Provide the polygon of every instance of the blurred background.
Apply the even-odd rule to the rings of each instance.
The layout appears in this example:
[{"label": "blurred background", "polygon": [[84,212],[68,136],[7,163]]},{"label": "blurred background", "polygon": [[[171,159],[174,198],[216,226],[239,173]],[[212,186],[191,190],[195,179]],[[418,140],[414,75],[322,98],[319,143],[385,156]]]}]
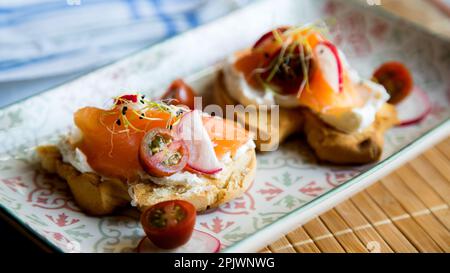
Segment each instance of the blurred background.
[{"label": "blurred background", "polygon": [[59,84],[153,44],[222,16],[247,4],[253,0],[56,0],[0,0],[0,107],[29,96]]},{"label": "blurred background", "polygon": [[[67,81],[94,69],[175,35],[223,16],[256,0],[0,0],[0,107],[4,106]],[[378,5],[402,16],[421,23],[429,21],[427,25],[435,31],[446,34],[450,37],[450,0],[358,0],[370,5]],[[426,7],[428,12],[422,12]],[[447,20],[446,25],[442,20]]]}]

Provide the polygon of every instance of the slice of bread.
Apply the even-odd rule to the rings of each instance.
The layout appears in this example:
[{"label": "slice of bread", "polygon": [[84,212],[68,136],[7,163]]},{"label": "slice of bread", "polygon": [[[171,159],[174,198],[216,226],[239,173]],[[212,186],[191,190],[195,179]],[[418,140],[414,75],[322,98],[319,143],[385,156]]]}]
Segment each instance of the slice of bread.
[{"label": "slice of bread", "polygon": [[[278,122],[272,122],[272,113],[270,110],[261,112],[259,106],[249,105],[243,105],[251,108],[249,112],[235,112],[235,120],[242,124],[248,131],[256,133],[255,143],[258,150],[265,151],[273,151],[289,136],[294,133],[302,131],[304,119],[301,113],[298,109],[287,109],[280,107],[279,110],[279,118]],[[214,90],[213,103],[217,104],[225,110],[226,105],[235,105],[240,104],[230,96],[224,80],[224,73],[219,70],[214,85]],[[262,114],[265,117],[261,118]]]},{"label": "slice of bread", "polygon": [[44,170],[50,173],[56,174],[66,181],[74,197],[75,201],[82,210],[91,215],[105,215],[110,214],[116,209],[130,203],[131,199],[128,193],[128,187],[125,183],[117,179],[102,179],[99,175],[92,173],[81,173],[71,165],[63,162],[61,154],[57,146],[41,146],[37,148],[37,153],[41,161],[41,165]]},{"label": "slice of bread", "polygon": [[[345,133],[335,129],[324,122],[316,115],[306,108],[286,109],[280,107],[279,116],[279,126],[277,128],[270,126],[271,115],[266,119],[249,119],[243,115],[237,114],[237,119],[249,130],[253,129],[257,126],[259,132],[264,136],[269,135],[269,141],[261,141],[259,134],[256,143],[257,147],[260,151],[263,144],[268,144],[272,147],[276,147],[292,134],[299,132],[303,132],[308,142],[320,160],[337,164],[364,164],[373,162],[379,160],[383,151],[384,135],[385,131],[394,126],[397,122],[397,117],[395,107],[386,103],[377,114],[376,121],[368,128],[362,132],[350,133]],[[220,70],[215,81],[214,94],[214,101],[223,108],[228,104],[240,104],[230,96],[224,81],[224,74]],[[264,128],[270,128],[266,131]]]},{"label": "slice of bread", "polygon": [[56,174],[67,182],[77,204],[85,212],[92,215],[107,215],[112,213],[117,209],[126,205],[133,201],[140,210],[162,201],[180,199],[193,203],[198,211],[203,211],[209,208],[216,207],[234,198],[241,196],[247,189],[254,179],[256,167],[256,156],[254,150],[250,150],[236,160],[229,163],[219,178],[205,178],[205,184],[190,186],[161,186],[148,181],[138,181],[129,185],[124,181],[117,179],[104,178],[94,173],[81,173],[71,165],[64,162],[57,146],[39,146],[36,151],[41,161],[41,165],[44,170],[50,173]]},{"label": "slice of bread", "polygon": [[392,127],[398,122],[395,107],[389,104],[385,104],[378,112],[374,123],[362,132],[349,133],[344,133],[333,128],[325,123],[316,115],[310,111],[305,109],[303,110],[305,121],[304,133],[306,136],[308,144],[311,146],[320,160],[338,164],[364,164],[374,162],[380,159],[383,149],[385,131]]},{"label": "slice of bread", "polygon": [[199,185],[195,185],[191,187],[181,186],[161,186],[154,183],[148,183],[142,182],[131,185],[133,198],[137,204],[141,209],[166,200],[180,199],[189,201],[196,207],[198,211],[203,211],[210,208],[214,208],[235,198],[242,196],[244,192],[248,189],[254,179],[256,170],[256,157],[255,150],[251,149],[234,161],[226,166],[222,174],[217,178],[204,176],[205,182]]}]

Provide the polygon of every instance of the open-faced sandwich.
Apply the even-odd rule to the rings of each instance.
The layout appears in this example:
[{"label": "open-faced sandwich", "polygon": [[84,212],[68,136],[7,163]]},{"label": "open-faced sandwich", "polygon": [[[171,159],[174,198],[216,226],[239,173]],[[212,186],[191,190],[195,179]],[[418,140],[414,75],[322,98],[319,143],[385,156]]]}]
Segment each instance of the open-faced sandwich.
[{"label": "open-faced sandwich", "polygon": [[261,113],[249,111],[258,117],[251,119],[246,112],[237,113],[237,119],[248,129],[257,132],[256,144],[259,149],[270,150],[293,133],[304,133],[307,141],[320,160],[342,164],[362,164],[378,160],[382,154],[385,131],[397,123],[395,107],[388,103],[390,95],[385,86],[390,84],[393,91],[407,93],[411,87],[411,79],[406,82],[410,85],[392,86],[391,73],[383,74],[384,80],[377,83],[376,79],[368,80],[362,79],[356,71],[350,66],[343,53],[323,35],[321,29],[313,24],[302,27],[280,27],[265,34],[250,48],[236,53],[227,59],[215,82],[215,91],[214,96],[216,103],[224,107],[229,104],[252,106],[257,108],[279,106],[279,123],[269,123],[275,114],[269,111],[269,116],[261,119]]},{"label": "open-faced sandwich", "polygon": [[[94,215],[102,215],[111,213],[117,208],[133,202],[141,210],[166,200],[184,200],[193,204],[197,211],[202,211],[219,205],[241,195],[253,181],[256,167],[255,148],[253,141],[248,132],[237,123],[217,117],[213,117],[185,106],[170,104],[170,100],[155,101],[146,99],[144,95],[130,94],[115,98],[109,110],[90,107],[80,108],[74,115],[75,128],[55,146],[40,146],[37,151],[43,168],[67,181],[77,203],[84,211]],[[171,88],[166,96],[177,97],[180,90]],[[178,81],[174,85],[182,84]]]}]

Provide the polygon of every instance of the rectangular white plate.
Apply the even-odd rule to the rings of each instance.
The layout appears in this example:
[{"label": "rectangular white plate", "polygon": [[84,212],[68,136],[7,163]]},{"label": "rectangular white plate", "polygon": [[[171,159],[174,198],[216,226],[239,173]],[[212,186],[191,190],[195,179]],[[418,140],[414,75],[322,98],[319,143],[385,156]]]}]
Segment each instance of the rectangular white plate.
[{"label": "rectangular white plate", "polygon": [[349,1],[309,0],[299,1],[280,0],[258,2],[219,20],[138,53],[130,57],[39,95],[0,110],[0,200],[3,213],[14,219],[36,237],[55,250],[87,252],[122,252],[133,251],[143,233],[137,221],[137,213],[131,209],[109,217],[90,217],[80,212],[63,182],[39,171],[32,148],[39,144],[52,143],[71,126],[73,113],[77,108],[88,105],[102,106],[111,97],[127,91],[139,91],[155,97],[176,77],[185,77],[198,90],[204,93],[210,90],[216,64],[228,55],[251,44],[263,33],[276,26],[290,24],[302,24],[326,18],[334,18],[331,28],[332,38],[347,55],[350,61],[364,77],[369,77],[376,66],[387,60],[397,60],[406,64],[413,72],[416,85],[428,93],[433,105],[433,111],[422,123],[406,128],[394,128],[386,135],[384,159],[375,165],[356,167],[340,167],[318,164],[308,148],[301,140],[291,140],[275,152],[258,155],[257,177],[249,191],[242,197],[198,217],[196,228],[212,235],[221,241],[223,251],[256,251],[313,217],[367,186],[423,150],[449,134],[450,50],[449,43],[401,20],[385,15],[376,8],[367,6],[361,7]]}]

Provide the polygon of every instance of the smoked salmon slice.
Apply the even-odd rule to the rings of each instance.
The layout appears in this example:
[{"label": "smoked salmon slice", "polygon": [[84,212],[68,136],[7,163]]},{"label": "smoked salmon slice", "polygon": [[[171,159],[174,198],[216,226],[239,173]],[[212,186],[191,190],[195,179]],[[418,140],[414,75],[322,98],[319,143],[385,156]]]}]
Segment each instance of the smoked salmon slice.
[{"label": "smoked salmon slice", "polygon": [[[274,30],[273,37],[269,35],[264,36],[273,38],[267,38],[256,47],[240,52],[236,56],[234,67],[243,74],[249,85],[257,89],[264,90],[260,79],[257,78],[258,71],[264,71],[268,66],[268,58],[274,54],[278,56],[282,47],[292,43],[303,44],[305,48],[311,51],[320,43],[328,42],[323,35],[316,30],[308,27],[308,28],[299,29],[291,28],[284,32],[276,34]],[[299,83],[296,93],[301,106],[305,106],[316,112],[324,112],[330,109],[343,109],[351,107],[360,106],[362,103],[359,93],[354,89],[354,85],[348,75],[348,71],[344,71],[343,82],[343,92],[336,92],[326,81],[322,71],[312,62],[307,76],[308,82],[302,90]],[[286,79],[283,87],[289,88],[292,80]],[[286,92],[287,95],[292,92]]]},{"label": "smoked salmon slice", "polygon": [[203,124],[207,131],[213,143],[215,152],[218,159],[222,159],[228,152],[232,156],[234,156],[239,148],[250,140],[250,133],[237,123],[231,120],[208,116],[203,118]]},{"label": "smoked salmon slice", "polygon": [[134,180],[142,169],[139,162],[138,152],[140,143],[146,132],[155,127],[165,127],[170,117],[170,114],[162,111],[150,111],[146,112],[146,116],[155,120],[140,119],[136,114],[131,111],[125,114],[128,119],[134,128],[125,129],[125,125],[118,121],[122,114],[120,109],[107,110],[91,107],[86,107],[77,111],[74,116],[75,123],[82,133],[82,141],[76,145],[87,156],[87,161],[91,168],[97,172],[108,177],[113,177],[128,180]]},{"label": "smoked salmon slice", "polygon": [[[82,133],[82,140],[75,145],[86,155],[87,161],[91,168],[100,174],[108,177],[117,178],[128,181],[135,181],[143,171],[139,159],[139,150],[140,144],[146,132],[154,128],[166,128],[169,122],[175,123],[176,120],[171,119],[171,114],[167,112],[159,110],[150,110],[145,113],[146,119],[140,119],[138,114],[132,111],[124,113],[121,106],[110,110],[105,110],[93,107],[86,107],[77,111],[74,115],[74,120],[76,125]],[[249,136],[246,130],[231,121],[213,117],[203,117],[204,125],[214,145],[216,156],[220,159],[227,153],[234,155],[240,146],[247,142]],[[130,123],[126,129],[123,121],[118,121],[123,114]]]}]

